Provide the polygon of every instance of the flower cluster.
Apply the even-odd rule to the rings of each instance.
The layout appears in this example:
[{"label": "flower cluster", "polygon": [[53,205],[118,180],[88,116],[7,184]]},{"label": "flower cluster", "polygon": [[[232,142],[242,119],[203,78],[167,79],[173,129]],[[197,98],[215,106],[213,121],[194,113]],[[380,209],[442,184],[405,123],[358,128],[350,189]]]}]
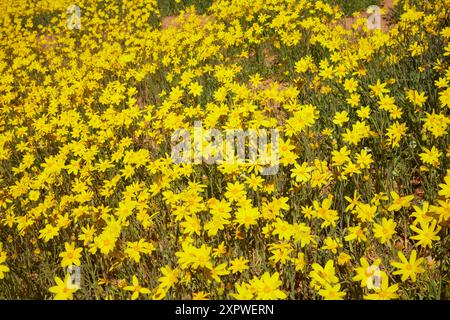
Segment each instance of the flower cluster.
[{"label": "flower cluster", "polygon": [[[364,16],[355,12],[350,28],[341,8],[332,1],[259,0],[245,1],[214,0],[202,15],[195,6],[185,6],[174,17],[164,17],[156,0],[130,1],[79,1],[81,28],[67,28],[69,0],[7,1],[0,8],[0,298],[113,299],[382,299],[442,298],[449,294],[450,202],[450,59],[449,0],[424,1],[397,0],[389,12],[389,25],[381,30],[368,30]],[[278,171],[272,175],[263,175],[264,166],[256,162],[176,163],[171,159],[172,136],[179,128],[194,133],[196,121],[205,130],[279,130]],[[68,267],[80,268],[82,285],[74,286]],[[203,141],[205,151],[212,141]]]}]

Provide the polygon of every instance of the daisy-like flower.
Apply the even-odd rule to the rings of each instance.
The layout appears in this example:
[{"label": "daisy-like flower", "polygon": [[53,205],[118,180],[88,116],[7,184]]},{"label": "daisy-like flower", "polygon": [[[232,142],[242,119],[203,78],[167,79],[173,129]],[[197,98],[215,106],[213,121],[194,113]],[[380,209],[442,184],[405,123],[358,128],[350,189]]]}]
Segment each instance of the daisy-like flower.
[{"label": "daisy-like flower", "polygon": [[412,281],[412,282],[416,282],[416,275],[424,272],[425,271],[421,266],[424,259],[420,258],[416,260],[417,254],[416,250],[411,250],[410,260],[408,261],[402,252],[398,250],[398,257],[400,258],[400,262],[394,261],[391,262],[391,265],[399,270],[393,272],[394,275],[401,275],[401,279],[404,283],[409,277]]},{"label": "daisy-like flower", "polygon": [[124,287],[124,290],[133,292],[131,298],[131,300],[136,300],[139,296],[141,294],[150,294],[151,292],[148,288],[142,287],[139,283],[138,279],[134,274],[132,280],[132,285]]}]

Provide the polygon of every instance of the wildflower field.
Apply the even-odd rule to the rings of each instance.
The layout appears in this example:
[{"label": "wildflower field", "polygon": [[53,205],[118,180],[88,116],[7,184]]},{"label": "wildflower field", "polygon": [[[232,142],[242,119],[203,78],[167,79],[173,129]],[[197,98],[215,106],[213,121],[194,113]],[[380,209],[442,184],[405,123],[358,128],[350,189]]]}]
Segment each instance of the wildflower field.
[{"label": "wildflower field", "polygon": [[[450,0],[341,1],[337,0],[77,0],[1,0],[0,13],[0,299],[450,299],[450,151],[449,140],[450,110]],[[180,162],[173,159],[176,132],[210,132],[210,128],[224,134],[228,130],[267,130],[266,154],[255,161],[235,161],[234,154],[217,162],[206,161],[235,147],[204,134],[188,156],[200,147],[202,154]],[[381,22],[378,28],[368,28],[374,14]],[[373,4],[380,8],[379,15],[366,9]],[[276,170],[266,175],[267,164],[276,164]]]}]

